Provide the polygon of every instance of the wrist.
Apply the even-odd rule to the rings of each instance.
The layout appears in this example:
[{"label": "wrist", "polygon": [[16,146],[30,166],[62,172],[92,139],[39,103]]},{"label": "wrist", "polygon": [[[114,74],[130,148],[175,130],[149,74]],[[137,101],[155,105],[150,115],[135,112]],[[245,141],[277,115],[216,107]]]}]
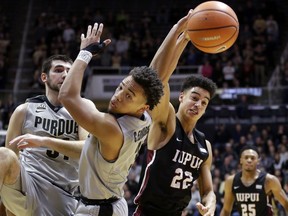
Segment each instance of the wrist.
[{"label": "wrist", "polygon": [[77,61],[77,59],[83,61],[88,64],[89,64],[89,63],[93,56],[92,53],[86,50],[81,50],[78,55],[76,59]]}]

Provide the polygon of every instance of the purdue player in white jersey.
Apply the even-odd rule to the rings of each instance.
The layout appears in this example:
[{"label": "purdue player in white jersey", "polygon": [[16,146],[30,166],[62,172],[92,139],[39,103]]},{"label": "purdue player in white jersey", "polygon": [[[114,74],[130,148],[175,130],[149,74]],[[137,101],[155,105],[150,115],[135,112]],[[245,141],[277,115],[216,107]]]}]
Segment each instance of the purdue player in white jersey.
[{"label": "purdue player in white jersey", "polygon": [[93,27],[88,25],[87,35],[81,34],[81,49],[66,78],[60,90],[59,99],[78,123],[90,133],[89,137],[86,141],[81,155],[79,168],[81,200],[77,208],[75,215],[116,216],[128,216],[128,206],[123,196],[124,192],[123,187],[126,181],[130,168],[134,162],[140,148],[147,136],[151,122],[151,118],[147,112],[152,109],[158,104],[163,92],[162,82],[157,75],[156,71],[151,68],[145,66],[133,68],[127,77],[120,83],[110,101],[108,109],[108,113],[100,112],[90,100],[81,97],[81,82],[83,79],[84,72],[93,55],[95,55],[111,42],[109,38],[100,44],[100,38],[103,28],[103,24],[98,25],[96,22]]},{"label": "purdue player in white jersey", "polygon": [[45,95],[42,95],[27,99],[25,103],[18,106],[11,116],[7,132],[6,141],[6,147],[0,148],[0,178],[1,198],[10,215],[29,216],[56,216],[65,216],[72,215],[75,210],[77,203],[77,196],[79,189],[78,171],[79,159],[83,145],[88,133],[76,123],[68,112],[61,104],[58,99],[59,90],[73,62],[69,57],[62,55],[54,55],[44,61],[41,76],[42,80],[45,84]]}]

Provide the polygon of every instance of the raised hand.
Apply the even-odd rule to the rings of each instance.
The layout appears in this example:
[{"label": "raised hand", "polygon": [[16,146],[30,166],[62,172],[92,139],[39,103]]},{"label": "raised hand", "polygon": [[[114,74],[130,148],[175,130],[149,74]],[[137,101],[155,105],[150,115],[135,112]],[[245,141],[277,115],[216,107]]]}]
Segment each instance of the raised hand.
[{"label": "raised hand", "polygon": [[98,23],[95,23],[93,27],[93,29],[91,25],[88,26],[86,36],[83,34],[81,34],[81,42],[80,49],[82,50],[86,50],[92,53],[93,56],[98,54],[102,52],[107,45],[111,42],[111,39],[107,39],[102,42],[101,41],[101,37],[103,30],[104,25],[101,22],[98,26]]}]

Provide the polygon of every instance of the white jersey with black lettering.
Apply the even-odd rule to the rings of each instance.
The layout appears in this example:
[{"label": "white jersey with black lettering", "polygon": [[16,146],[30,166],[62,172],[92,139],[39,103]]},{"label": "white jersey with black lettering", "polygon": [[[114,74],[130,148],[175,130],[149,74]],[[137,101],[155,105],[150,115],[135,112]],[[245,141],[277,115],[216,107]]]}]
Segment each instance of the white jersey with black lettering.
[{"label": "white jersey with black lettering", "polygon": [[[75,212],[77,201],[73,195],[79,195],[79,180],[78,176],[79,160],[72,159],[58,152],[46,147],[40,147],[38,148],[27,148],[20,152],[22,184],[23,193],[27,195],[28,205],[32,206],[33,215],[64,215],[71,215]],[[41,136],[52,137],[65,140],[79,140],[78,131],[78,124],[72,118],[66,109],[62,106],[53,106],[48,100],[46,96],[42,95],[27,100],[27,110],[22,129],[22,134],[30,133]]]},{"label": "white jersey with black lettering", "polygon": [[116,161],[110,162],[103,158],[99,150],[99,143],[96,137],[90,135],[85,144],[80,159],[79,173],[80,189],[81,195],[89,199],[108,199],[112,197],[116,197],[119,198],[124,196],[123,187],[127,179],[129,171],[137,156],[142,144],[145,142],[148,134],[151,123],[151,117],[146,111],[142,119],[126,115],[116,118],[122,130],[124,138],[124,142]]},{"label": "white jersey with black lettering", "polygon": [[[78,126],[66,109],[62,106],[53,106],[45,96],[38,96],[28,100],[27,112],[22,129],[22,134],[30,133],[37,135],[56,138],[66,140],[79,140],[78,131]],[[38,175],[49,181],[59,187],[72,194],[73,195],[79,184],[78,173],[79,160],[72,159],[49,148],[43,147],[37,148],[26,148],[21,153],[21,161],[27,172],[31,172],[34,175]]]}]

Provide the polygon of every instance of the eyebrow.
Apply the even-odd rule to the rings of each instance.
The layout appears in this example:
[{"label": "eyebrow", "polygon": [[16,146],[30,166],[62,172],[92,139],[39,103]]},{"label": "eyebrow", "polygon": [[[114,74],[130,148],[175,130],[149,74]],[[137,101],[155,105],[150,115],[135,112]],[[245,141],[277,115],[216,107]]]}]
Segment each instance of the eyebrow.
[{"label": "eyebrow", "polygon": [[[65,66],[61,65],[56,65],[55,64],[54,69],[61,68],[67,68]],[[70,68],[69,67],[69,69],[70,69]]]},{"label": "eyebrow", "polygon": [[[133,91],[129,88],[128,89],[135,97],[136,95],[134,91]],[[124,82],[122,80],[121,84],[124,86],[126,86]]]},{"label": "eyebrow", "polygon": [[[194,91],[190,92],[196,94],[200,96],[200,94],[198,92]],[[210,98],[206,96],[204,97],[208,99],[208,101],[210,101]]]}]

